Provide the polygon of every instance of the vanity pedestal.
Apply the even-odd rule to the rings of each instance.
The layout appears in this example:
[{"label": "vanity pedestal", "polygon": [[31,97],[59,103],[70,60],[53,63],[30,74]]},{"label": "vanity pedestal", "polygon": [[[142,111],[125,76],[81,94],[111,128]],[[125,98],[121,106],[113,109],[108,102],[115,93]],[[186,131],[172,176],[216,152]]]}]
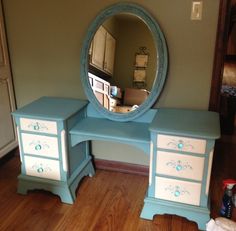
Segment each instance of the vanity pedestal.
[{"label": "vanity pedestal", "polygon": [[47,97],[43,97],[19,109],[13,113],[17,126],[18,138],[20,151],[21,167],[21,173],[18,178],[18,193],[26,194],[28,190],[39,189],[47,190],[60,196],[62,202],[72,204],[75,199],[75,191],[81,179],[85,176],[94,174],[94,170],[89,153],[88,141],[82,142],[72,147],[68,132],[76,123],[85,117],[86,113],[85,109],[88,102],[82,100]]},{"label": "vanity pedestal", "polygon": [[204,111],[173,109],[159,109],[150,126],[151,138],[149,185],[147,195],[144,201],[144,206],[141,214],[141,218],[152,219],[155,214],[176,214],[197,222],[200,229],[206,229],[206,224],[209,220],[209,189],[214,146],[215,139],[220,138],[219,118],[217,113]]}]

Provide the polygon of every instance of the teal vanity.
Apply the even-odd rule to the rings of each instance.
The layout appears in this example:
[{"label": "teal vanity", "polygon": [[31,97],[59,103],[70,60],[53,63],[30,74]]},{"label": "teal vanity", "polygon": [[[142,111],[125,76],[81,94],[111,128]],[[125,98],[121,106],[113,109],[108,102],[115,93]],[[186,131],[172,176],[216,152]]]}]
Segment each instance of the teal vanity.
[{"label": "teal vanity", "polygon": [[[106,9],[98,15],[90,26],[83,45],[81,55],[81,80],[86,94],[89,101],[52,97],[43,97],[19,109],[13,113],[17,126],[21,163],[21,173],[19,177],[18,192],[25,195],[29,189],[44,189],[60,196],[62,202],[72,204],[76,198],[75,191],[81,179],[85,176],[93,176],[95,172],[91,160],[91,151],[89,141],[94,140],[113,141],[133,145],[141,150],[150,157],[149,174],[149,184],[141,213],[141,218],[152,219],[155,214],[176,214],[197,222],[200,229],[205,229],[205,225],[209,218],[209,189],[215,138],[219,138],[220,134],[218,113],[196,110],[172,109],[156,109],[152,107],[159,97],[163,88],[167,73],[168,61],[167,48],[163,34],[159,26],[153,17],[140,6],[125,3],[112,6]],[[145,101],[127,113],[119,113],[109,110],[110,89],[109,82],[103,81],[105,87],[101,90],[98,83],[94,84],[89,77],[91,45],[96,31],[106,20],[118,16],[126,19],[135,18],[143,23],[151,33],[156,52],[155,63],[155,73],[149,95]],[[106,101],[106,106],[101,103]]]}]

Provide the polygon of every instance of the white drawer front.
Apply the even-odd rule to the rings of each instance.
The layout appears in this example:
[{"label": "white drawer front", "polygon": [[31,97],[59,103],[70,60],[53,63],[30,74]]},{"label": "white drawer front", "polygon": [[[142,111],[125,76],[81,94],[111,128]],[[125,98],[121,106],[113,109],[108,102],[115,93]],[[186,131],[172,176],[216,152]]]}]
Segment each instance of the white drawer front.
[{"label": "white drawer front", "polygon": [[206,140],[191,138],[176,136],[160,135],[160,133],[157,137],[157,144],[158,148],[168,149],[173,150],[188,152],[200,154],[204,154],[205,153],[206,145]]},{"label": "white drawer front", "polygon": [[22,130],[29,131],[37,132],[41,133],[56,134],[57,134],[57,123],[54,121],[39,120],[23,118],[20,118],[20,126]]},{"label": "white drawer front", "polygon": [[185,178],[197,180],[202,180],[204,164],[204,158],[202,157],[197,157],[188,155],[184,155],[175,153],[171,153],[162,151],[157,151],[156,173]]},{"label": "white drawer front", "polygon": [[201,184],[183,181],[171,179],[160,177],[156,177],[156,183],[155,196],[156,198],[168,200],[183,203],[195,205],[199,205],[200,203]]},{"label": "white drawer front", "polygon": [[24,157],[25,161],[26,174],[32,176],[40,177],[50,179],[56,180],[60,180],[60,169],[59,162],[58,160],[54,160],[39,158],[27,156]]},{"label": "white drawer front", "polygon": [[40,135],[35,135],[24,133],[21,134],[22,138],[22,144],[24,153],[43,156],[48,157],[58,158],[59,156],[58,145],[58,141],[56,137],[52,137]]}]

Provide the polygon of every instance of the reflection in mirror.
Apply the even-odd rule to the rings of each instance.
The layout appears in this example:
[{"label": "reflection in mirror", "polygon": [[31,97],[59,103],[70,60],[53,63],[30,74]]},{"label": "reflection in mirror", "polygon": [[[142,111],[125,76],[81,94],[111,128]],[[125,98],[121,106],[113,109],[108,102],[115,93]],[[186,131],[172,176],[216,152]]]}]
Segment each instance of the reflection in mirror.
[{"label": "reflection in mirror", "polygon": [[128,13],[120,13],[108,18],[98,29],[94,35],[89,50],[88,78],[93,92],[100,104],[109,111],[120,113],[126,113],[137,109],[148,97],[152,89],[158,69],[158,56],[153,36],[147,25],[138,16]]}]

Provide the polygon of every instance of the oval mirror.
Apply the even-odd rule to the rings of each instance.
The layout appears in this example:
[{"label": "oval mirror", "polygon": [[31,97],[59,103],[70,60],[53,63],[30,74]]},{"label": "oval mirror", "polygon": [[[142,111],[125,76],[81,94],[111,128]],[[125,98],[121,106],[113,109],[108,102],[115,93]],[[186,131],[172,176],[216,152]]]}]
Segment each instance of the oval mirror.
[{"label": "oval mirror", "polygon": [[86,95],[91,103],[99,113],[112,120],[121,121],[129,121],[134,119],[141,115],[151,108],[161,93],[166,77],[168,60],[167,57],[167,49],[164,37],[157,23],[142,7],[132,4],[122,3],[107,8],[98,15],[90,26],[83,45],[81,55],[81,79]]}]

